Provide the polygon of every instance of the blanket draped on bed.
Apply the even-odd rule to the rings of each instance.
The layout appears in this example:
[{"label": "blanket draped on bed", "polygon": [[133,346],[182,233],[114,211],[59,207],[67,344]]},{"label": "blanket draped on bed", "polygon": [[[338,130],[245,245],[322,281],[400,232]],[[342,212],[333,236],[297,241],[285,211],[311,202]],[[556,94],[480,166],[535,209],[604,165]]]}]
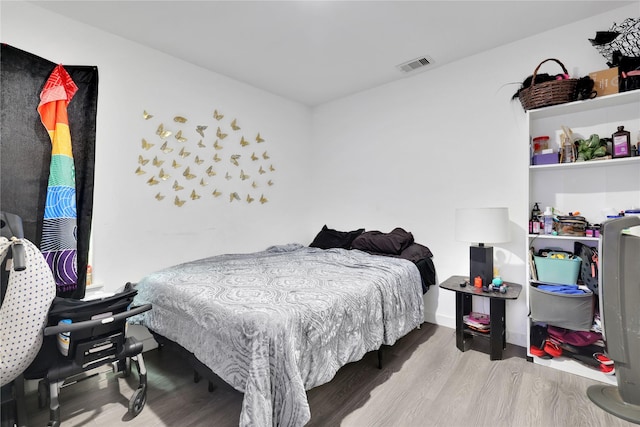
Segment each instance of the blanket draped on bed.
[{"label": "blanket draped on bed", "polygon": [[333,249],[325,250],[292,244],[273,247],[259,253],[223,255],[186,263],[151,274],[138,283],[135,304],[152,303],[154,309],[140,316],[138,321],[154,331],[176,342],[192,353],[224,380],[244,394],[240,426],[303,426],[311,417],[305,391],[331,380],[340,367],[350,362],[360,360],[367,352],[378,349],[383,344],[390,345],[422,323],[424,310],[420,275],[415,265],[407,260],[370,255],[356,250]]}]

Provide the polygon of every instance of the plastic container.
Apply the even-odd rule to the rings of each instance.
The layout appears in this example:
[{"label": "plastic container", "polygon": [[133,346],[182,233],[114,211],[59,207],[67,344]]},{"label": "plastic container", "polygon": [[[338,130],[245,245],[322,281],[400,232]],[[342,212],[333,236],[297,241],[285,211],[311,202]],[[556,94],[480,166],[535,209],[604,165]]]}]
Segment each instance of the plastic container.
[{"label": "plastic container", "polygon": [[530,287],[530,316],[533,321],[541,322],[566,329],[587,331],[591,329],[593,323],[594,297],[593,293],[589,292],[584,294],[561,294],[539,289],[534,282]]},{"label": "plastic container", "polygon": [[548,257],[534,256],[534,260],[536,268],[538,280],[542,282],[554,284],[576,284],[577,282],[581,264],[581,259],[578,257],[564,258],[564,259]]},{"label": "plastic container", "polygon": [[577,236],[585,236],[588,224],[585,218],[581,216],[558,216],[558,235]]},{"label": "plastic container", "polygon": [[546,207],[546,208],[543,214],[544,220],[544,234],[549,235],[553,234],[553,215],[552,211],[550,207]]},{"label": "plastic container", "polygon": [[[57,335],[57,345],[60,352],[63,356],[68,356],[70,341],[70,332],[64,332]],[[72,319],[63,319],[58,322],[58,325],[72,324]]]}]

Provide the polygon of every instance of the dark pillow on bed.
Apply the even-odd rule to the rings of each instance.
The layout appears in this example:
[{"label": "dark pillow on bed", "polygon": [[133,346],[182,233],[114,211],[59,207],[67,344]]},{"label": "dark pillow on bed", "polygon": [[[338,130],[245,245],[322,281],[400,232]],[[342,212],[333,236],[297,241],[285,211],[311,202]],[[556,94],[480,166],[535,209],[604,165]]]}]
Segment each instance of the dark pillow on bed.
[{"label": "dark pillow on bed", "polygon": [[383,233],[379,231],[371,231],[365,232],[358,236],[353,242],[351,246],[353,249],[357,249],[369,252],[398,255],[405,249],[411,245],[414,241],[413,235],[401,228],[396,228],[389,233]]},{"label": "dark pillow on bed", "polygon": [[413,262],[417,262],[422,259],[428,258],[432,258],[433,255],[429,248],[423,245],[417,243],[413,243],[403,250],[400,255],[402,258],[407,259]]},{"label": "dark pillow on bed", "polygon": [[364,229],[360,229],[346,232],[329,229],[325,224],[322,229],[314,239],[312,243],[308,246],[324,249],[337,248],[350,249],[353,241],[355,239],[364,232]]}]

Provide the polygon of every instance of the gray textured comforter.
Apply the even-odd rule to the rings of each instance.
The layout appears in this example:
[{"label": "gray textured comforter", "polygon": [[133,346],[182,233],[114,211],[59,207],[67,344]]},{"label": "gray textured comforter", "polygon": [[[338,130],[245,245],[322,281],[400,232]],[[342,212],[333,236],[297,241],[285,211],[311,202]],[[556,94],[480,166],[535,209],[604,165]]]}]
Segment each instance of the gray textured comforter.
[{"label": "gray textured comforter", "polygon": [[378,349],[383,344],[390,345],[423,322],[423,302],[420,276],[416,266],[407,260],[370,255],[357,250],[330,249],[326,250],[291,244],[272,247],[260,253],[223,255],[182,264],[151,274],[138,283],[135,304],[152,303],[154,308],[137,318],[140,323],[183,346],[225,381],[244,394],[240,426],[301,426],[308,422],[311,416],[305,391],[330,381],[342,365],[361,359],[366,352]]}]

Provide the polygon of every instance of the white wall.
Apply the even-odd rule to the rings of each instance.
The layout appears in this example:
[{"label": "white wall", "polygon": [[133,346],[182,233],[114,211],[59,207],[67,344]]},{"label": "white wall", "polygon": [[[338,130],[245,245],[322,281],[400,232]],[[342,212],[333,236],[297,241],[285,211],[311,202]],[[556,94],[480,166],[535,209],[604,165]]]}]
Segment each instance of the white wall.
[{"label": "white wall", "polygon": [[[528,151],[525,115],[518,102],[509,101],[519,82],[530,74],[542,58],[555,57],[561,59],[574,77],[607,67],[604,60],[587,41],[595,33],[638,13],[637,6],[626,7],[478,55],[309,110],[305,107],[22,2],[2,2],[2,42],[62,64],[97,65],[100,74],[94,214],[95,279],[110,290],[173,263],[214,254],[260,250],[271,244],[293,242],[308,243],[323,224],[344,230],[362,227],[387,231],[399,225],[414,234],[417,241],[431,247],[440,281],[468,270],[468,243],[454,241],[453,216],[456,206],[509,206],[513,241],[495,246],[496,262],[505,280],[524,284],[525,224],[531,207],[527,206],[527,177]],[[145,109],[169,123],[176,113],[199,122],[216,107],[270,138],[269,152],[278,171],[267,204],[225,203],[188,203],[181,208],[154,200],[155,189],[141,183],[141,177],[134,175],[141,138],[149,134],[149,123],[140,118]],[[427,320],[453,327],[454,293],[432,288],[425,297]],[[507,340],[524,346],[527,313],[523,294],[517,302],[507,303]],[[552,63],[542,71],[559,72]]]},{"label": "white wall", "polygon": [[[223,253],[262,250],[271,244],[299,241],[305,243],[312,239],[306,217],[308,146],[310,139],[310,112],[307,107],[200,68],[164,54],[23,2],[2,2],[2,42],[62,64],[97,65],[99,76],[93,233],[93,272],[95,281],[104,284],[105,290],[115,290],[128,281],[136,281],[150,272],[182,261]],[[160,186],[152,187],[146,184],[154,167],[147,165],[148,175],[135,175],[139,154],[147,154],[141,148],[141,139],[145,138],[159,147],[162,142],[155,134],[159,119],[169,128],[176,130],[175,114],[189,118],[189,123],[208,124],[205,136],[214,135],[216,128],[212,115],[215,108],[224,113],[226,118],[235,117],[249,140],[259,131],[266,141],[255,148],[260,156],[265,149],[276,170],[273,174],[274,186],[263,189],[270,202],[261,205],[257,200],[250,204],[245,201],[246,192],[239,192],[242,200],[231,203],[228,195],[234,181],[226,181],[220,173],[215,177],[197,202],[189,200],[187,191],[180,196],[188,201],[180,209],[172,204],[175,193],[172,189],[165,190],[166,199],[159,203],[154,197]],[[219,170],[232,166],[228,159],[229,151],[225,148],[226,158],[215,167]],[[214,186],[225,192],[219,199],[207,196]],[[144,109],[153,114],[155,118],[146,122],[142,117]],[[212,148],[214,140],[212,136],[204,140]],[[190,139],[192,148],[196,137],[195,131]],[[193,147],[192,159],[198,151]],[[171,136],[172,145],[179,146]],[[222,141],[231,144],[230,137]]]},{"label": "white wall", "polygon": [[[509,206],[512,242],[494,245],[495,263],[505,280],[525,284],[525,225],[530,211],[527,200],[528,153],[526,116],[519,102],[509,100],[518,88],[511,82],[522,82],[544,58],[559,58],[573,77],[582,77],[590,72],[607,68],[606,62],[588,42],[597,31],[609,29],[613,23],[638,15],[638,6],[630,6],[510,44],[349,97],[325,104],[314,110],[312,157],[317,160],[314,164],[313,186],[318,202],[311,213],[311,223],[318,227],[325,223],[339,229],[355,229],[361,227],[386,231],[399,226],[413,233],[416,241],[431,248],[440,281],[457,274],[468,275],[468,244],[454,240],[454,212],[457,207]],[[455,328],[455,303],[453,292],[432,288],[425,296],[427,320]],[[525,346],[527,311],[524,292],[518,300],[507,304],[507,340]],[[545,63],[540,72],[558,73],[562,70],[554,63]],[[488,300],[473,301],[484,311],[488,311]]]}]

